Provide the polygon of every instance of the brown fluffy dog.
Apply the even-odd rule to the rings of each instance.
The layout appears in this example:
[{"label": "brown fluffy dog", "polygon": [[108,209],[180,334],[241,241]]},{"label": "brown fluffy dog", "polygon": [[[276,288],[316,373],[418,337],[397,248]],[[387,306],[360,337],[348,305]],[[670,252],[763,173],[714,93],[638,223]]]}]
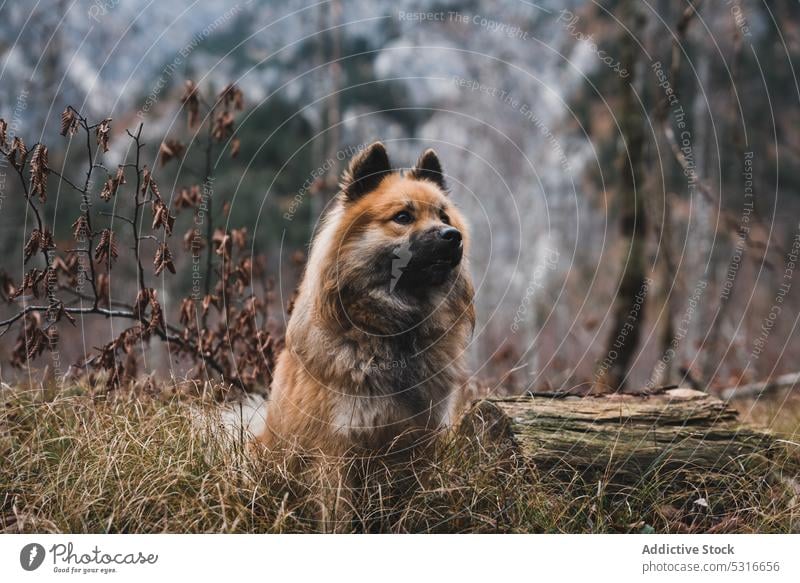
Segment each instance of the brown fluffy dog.
[{"label": "brown fluffy dog", "polygon": [[342,178],[341,191],[314,240],[286,334],[286,346],[279,357],[267,414],[267,429],[260,439],[271,449],[286,447],[333,456],[395,451],[449,423],[454,398],[466,380],[462,359],[474,326],[473,291],[466,260],[467,239],[465,222],[448,197],[440,163],[434,151],[426,150],[413,169],[404,173],[392,170],[384,145],[376,142],[354,158]]}]

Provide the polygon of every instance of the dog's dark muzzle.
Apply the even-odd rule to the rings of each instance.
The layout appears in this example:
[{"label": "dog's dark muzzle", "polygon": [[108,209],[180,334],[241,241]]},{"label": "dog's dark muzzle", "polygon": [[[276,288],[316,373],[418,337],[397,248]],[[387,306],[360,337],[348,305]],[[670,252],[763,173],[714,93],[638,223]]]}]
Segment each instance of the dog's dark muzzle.
[{"label": "dog's dark muzzle", "polygon": [[403,271],[403,279],[407,279],[405,283],[413,285],[437,285],[443,283],[452,270],[458,266],[463,256],[463,245],[462,236],[459,230],[450,226],[440,228],[430,229],[412,238],[410,246],[410,258]]}]

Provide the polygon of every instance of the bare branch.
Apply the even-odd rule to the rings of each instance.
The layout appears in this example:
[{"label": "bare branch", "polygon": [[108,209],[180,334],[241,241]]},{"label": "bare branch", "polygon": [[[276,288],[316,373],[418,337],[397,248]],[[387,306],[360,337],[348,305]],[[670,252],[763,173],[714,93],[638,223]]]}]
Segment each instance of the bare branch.
[{"label": "bare branch", "polygon": [[761,382],[751,383],[723,389],[720,393],[721,398],[725,400],[729,400],[741,398],[757,398],[765,394],[779,390],[793,388],[800,384],[800,372],[795,372]]}]

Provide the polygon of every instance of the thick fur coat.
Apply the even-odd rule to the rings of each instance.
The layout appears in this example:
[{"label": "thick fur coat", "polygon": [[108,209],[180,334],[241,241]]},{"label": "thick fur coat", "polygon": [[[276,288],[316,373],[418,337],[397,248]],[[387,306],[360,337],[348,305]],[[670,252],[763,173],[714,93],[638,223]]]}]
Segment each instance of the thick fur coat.
[{"label": "thick fur coat", "polygon": [[454,403],[466,380],[464,356],[474,325],[473,290],[467,263],[468,238],[466,224],[448,194],[439,158],[429,149],[410,171],[393,171],[383,144],[375,143],[356,156],[343,176],[339,195],[324,219],[313,242],[288,326],[285,347],[278,359],[267,415],[267,427],[261,439],[270,449],[289,447],[336,457],[354,452],[367,454],[406,448],[410,443],[449,424]]}]

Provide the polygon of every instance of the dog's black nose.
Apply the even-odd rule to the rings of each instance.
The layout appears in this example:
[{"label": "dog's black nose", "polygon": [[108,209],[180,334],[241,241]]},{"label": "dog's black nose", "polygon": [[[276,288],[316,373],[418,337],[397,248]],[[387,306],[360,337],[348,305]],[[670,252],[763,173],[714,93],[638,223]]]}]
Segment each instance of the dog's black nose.
[{"label": "dog's black nose", "polygon": [[462,241],[462,236],[459,230],[453,227],[448,226],[440,231],[440,237],[454,245]]}]

